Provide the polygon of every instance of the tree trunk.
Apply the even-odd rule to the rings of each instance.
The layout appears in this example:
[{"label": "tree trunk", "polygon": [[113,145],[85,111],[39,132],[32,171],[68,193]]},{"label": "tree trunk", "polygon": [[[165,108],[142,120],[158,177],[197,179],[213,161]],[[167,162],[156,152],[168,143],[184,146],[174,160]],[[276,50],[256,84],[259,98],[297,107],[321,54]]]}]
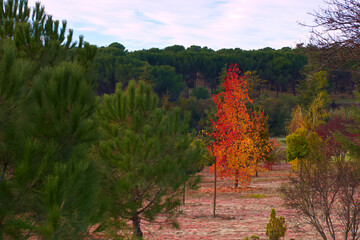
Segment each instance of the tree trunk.
[{"label": "tree trunk", "polygon": [[296,90],[295,85],[296,87],[295,80],[296,79],[293,79],[292,84],[293,96],[296,96]]},{"label": "tree trunk", "polygon": [[184,183],[183,188],[183,205],[185,205],[185,195],[186,187],[186,183]]},{"label": "tree trunk", "polygon": [[6,169],[8,164],[6,163],[4,163],[0,178],[0,184],[2,182],[5,176]]},{"label": "tree trunk", "polygon": [[238,180],[239,182],[238,177],[238,172],[236,169],[235,180],[235,190],[238,186]]},{"label": "tree trunk", "polygon": [[216,158],[215,160],[215,167],[214,171],[215,175],[214,188],[214,197],[213,212],[213,217],[215,217],[216,213],[216,193],[217,177],[217,169]]},{"label": "tree trunk", "polygon": [[136,216],[132,217],[132,220],[131,218],[133,225],[134,231],[134,235],[138,237],[143,237],[143,234],[140,227],[140,220],[141,220],[137,214]]}]

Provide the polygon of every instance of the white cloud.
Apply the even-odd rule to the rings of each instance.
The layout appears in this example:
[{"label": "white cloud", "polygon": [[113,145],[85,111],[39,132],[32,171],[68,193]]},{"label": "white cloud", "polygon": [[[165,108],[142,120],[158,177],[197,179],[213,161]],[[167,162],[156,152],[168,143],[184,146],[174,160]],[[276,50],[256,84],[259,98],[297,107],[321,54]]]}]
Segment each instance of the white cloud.
[{"label": "white cloud", "polygon": [[[214,49],[227,48],[257,49],[269,46],[275,48],[280,48],[286,46],[294,46],[298,42],[306,41],[308,30],[298,25],[296,21],[311,21],[311,17],[306,14],[317,8],[323,0],[191,0],[104,0],[100,2],[93,0],[80,0],[76,1],[64,0],[59,1],[51,0],[43,0],[42,3],[45,7],[46,12],[52,15],[57,19],[67,19],[69,27],[74,29],[76,34],[84,34],[85,40],[98,45],[107,45],[114,41],[120,42],[127,48],[131,50],[155,47],[163,48],[175,44],[180,44],[186,47],[193,45],[207,46]],[[28,5],[33,6],[35,1],[30,0]]]}]

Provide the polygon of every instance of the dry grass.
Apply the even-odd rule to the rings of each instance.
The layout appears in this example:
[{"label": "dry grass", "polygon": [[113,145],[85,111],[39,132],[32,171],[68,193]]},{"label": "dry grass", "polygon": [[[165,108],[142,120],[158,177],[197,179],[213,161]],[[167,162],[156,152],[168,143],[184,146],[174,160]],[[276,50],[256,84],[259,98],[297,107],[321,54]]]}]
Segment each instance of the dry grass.
[{"label": "dry grass", "polygon": [[278,189],[281,184],[287,182],[287,177],[291,166],[285,162],[274,166],[272,171],[264,172],[260,173],[249,186],[236,189],[233,188],[233,181],[229,180],[219,180],[217,191],[218,192],[216,217],[214,218],[212,213],[213,207],[213,175],[209,172],[208,168],[202,171],[203,181],[198,190],[192,191],[187,193],[185,206],[180,206],[183,213],[179,219],[180,229],[174,229],[169,226],[163,226],[161,227],[157,224],[145,224],[143,228],[145,235],[145,239],[177,239],[181,240],[210,239],[243,239],[247,236],[256,235],[262,239],[266,239],[265,230],[270,217],[270,213],[272,208],[276,209],[278,216],[284,216],[288,226],[288,230],[285,239],[294,239],[298,240],[305,239],[321,239],[312,228],[302,223],[298,215],[294,212],[283,207]]}]

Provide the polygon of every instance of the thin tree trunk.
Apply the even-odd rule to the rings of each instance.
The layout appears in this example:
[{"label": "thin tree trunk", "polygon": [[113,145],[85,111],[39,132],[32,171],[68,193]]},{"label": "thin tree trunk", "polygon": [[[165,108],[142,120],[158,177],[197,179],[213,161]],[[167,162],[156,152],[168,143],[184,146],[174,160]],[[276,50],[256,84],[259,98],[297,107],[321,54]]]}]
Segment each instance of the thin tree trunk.
[{"label": "thin tree trunk", "polygon": [[7,164],[5,163],[3,166],[2,172],[0,178],[0,183],[1,183],[5,176],[6,168],[7,168]]},{"label": "thin tree trunk", "polygon": [[183,188],[183,205],[185,205],[185,195],[186,187],[186,183],[184,183]]},{"label": "thin tree trunk", "polygon": [[140,220],[141,220],[137,214],[136,216],[132,217],[132,220],[131,218],[133,225],[134,231],[134,235],[138,237],[143,237],[143,234],[141,230],[140,224]]},{"label": "thin tree trunk", "polygon": [[338,81],[336,78],[335,83],[335,89],[334,93],[337,94],[338,85]]},{"label": "thin tree trunk", "polygon": [[238,186],[238,172],[236,169],[235,180],[235,190]]},{"label": "thin tree trunk", "polygon": [[296,96],[296,90],[295,85],[296,87],[295,83],[295,79],[293,79],[292,84],[293,96]]},{"label": "thin tree trunk", "polygon": [[214,187],[214,197],[213,212],[213,217],[215,217],[216,213],[216,193],[217,177],[217,169],[216,158],[215,160],[215,169],[214,174],[215,172]]}]

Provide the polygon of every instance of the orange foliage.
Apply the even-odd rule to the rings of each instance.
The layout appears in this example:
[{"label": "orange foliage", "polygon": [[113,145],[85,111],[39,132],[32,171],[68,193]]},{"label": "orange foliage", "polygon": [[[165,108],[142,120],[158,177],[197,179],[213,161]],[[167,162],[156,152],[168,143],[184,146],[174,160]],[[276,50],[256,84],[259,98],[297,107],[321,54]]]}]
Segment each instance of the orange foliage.
[{"label": "orange foliage", "polygon": [[[213,132],[210,134],[214,140],[209,146],[209,149],[216,161],[218,176],[221,178],[227,177],[232,178],[236,181],[239,180],[243,184],[248,184],[255,173],[259,170],[260,166],[259,162],[265,160],[265,154],[268,154],[271,148],[271,144],[267,142],[264,144],[261,134],[264,132],[264,113],[250,111],[246,106],[253,101],[249,97],[247,87],[247,81],[245,77],[240,77],[238,66],[235,64],[228,69],[227,75],[223,84],[225,91],[213,96],[213,101],[217,106],[216,121],[212,120],[213,128]],[[211,170],[215,169],[213,164]]]},{"label": "orange foliage", "polygon": [[[260,111],[256,111],[253,113],[251,113],[251,119],[252,119],[251,123],[254,124],[249,128],[253,131],[250,131],[250,136],[254,141],[253,150],[255,151],[253,155],[256,159],[255,160],[257,163],[255,167],[257,172],[264,170],[268,170],[273,164],[271,159],[270,154],[279,144],[275,139],[269,139],[268,127],[265,127],[267,119],[265,116],[264,112]],[[261,165],[262,162],[265,165]]]}]

